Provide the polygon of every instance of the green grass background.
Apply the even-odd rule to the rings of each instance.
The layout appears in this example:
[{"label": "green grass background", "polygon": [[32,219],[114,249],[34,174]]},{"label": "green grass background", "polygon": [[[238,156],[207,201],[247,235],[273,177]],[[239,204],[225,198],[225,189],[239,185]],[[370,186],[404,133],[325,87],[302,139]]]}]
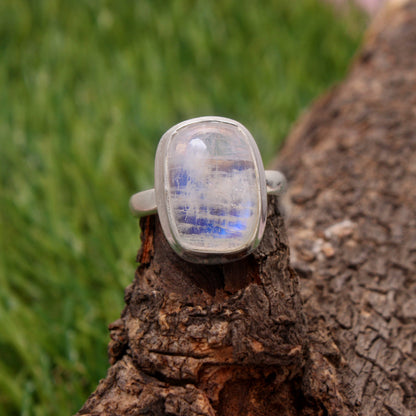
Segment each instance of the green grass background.
[{"label": "green grass background", "polygon": [[106,346],[109,340],[107,325],[118,317],[123,307],[123,289],[132,281],[139,242],[139,227],[128,211],[129,194],[152,186],[154,154],[158,140],[169,127],[184,119],[204,115],[219,115],[235,118],[247,126],[257,140],[266,163],[272,159],[291,125],[312,99],[344,75],[361,37],[365,19],[355,10],[336,15],[328,5],[311,0],[140,1],[70,0],[0,0],[0,415],[68,415],[78,410],[107,369]]}]

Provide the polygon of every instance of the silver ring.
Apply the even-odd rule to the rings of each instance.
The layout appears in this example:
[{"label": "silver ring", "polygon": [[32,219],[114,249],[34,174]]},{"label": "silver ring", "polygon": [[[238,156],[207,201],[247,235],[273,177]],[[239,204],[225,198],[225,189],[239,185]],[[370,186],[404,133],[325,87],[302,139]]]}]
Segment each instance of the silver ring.
[{"label": "silver ring", "polygon": [[170,245],[178,255],[188,261],[196,263],[217,264],[224,263],[239,259],[251,253],[261,241],[265,227],[267,212],[267,194],[281,195],[286,191],[287,183],[284,175],[277,171],[265,171],[259,151],[254,139],[248,130],[239,122],[227,118],[207,116],[187,120],[172,127],[162,136],[157,149],[155,161],[155,188],[134,194],[130,199],[130,208],[134,216],[143,216],[158,213],[163,231]]}]

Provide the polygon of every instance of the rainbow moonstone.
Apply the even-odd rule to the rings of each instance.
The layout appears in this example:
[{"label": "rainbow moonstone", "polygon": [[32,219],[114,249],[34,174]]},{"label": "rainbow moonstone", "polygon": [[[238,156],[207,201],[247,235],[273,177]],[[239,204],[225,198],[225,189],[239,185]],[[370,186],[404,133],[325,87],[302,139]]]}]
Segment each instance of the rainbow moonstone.
[{"label": "rainbow moonstone", "polygon": [[188,253],[183,256],[188,259],[200,262],[202,257],[209,259],[211,253],[220,262],[228,261],[226,256],[241,252],[245,254],[256,247],[263,233],[266,207],[266,196],[264,172],[258,149],[250,133],[240,124],[232,120],[215,117],[204,117],[182,123],[172,128],[162,137],[156,157],[155,178],[156,197],[162,226],[171,244],[179,254]]}]

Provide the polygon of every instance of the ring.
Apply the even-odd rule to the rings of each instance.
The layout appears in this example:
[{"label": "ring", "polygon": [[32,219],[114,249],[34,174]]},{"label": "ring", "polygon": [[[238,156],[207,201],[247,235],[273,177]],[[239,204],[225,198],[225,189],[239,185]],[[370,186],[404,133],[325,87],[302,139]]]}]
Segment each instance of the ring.
[{"label": "ring", "polygon": [[282,195],[286,190],[287,184],[285,176],[277,171],[265,171],[259,151],[254,139],[248,130],[239,122],[227,118],[207,116],[187,120],[172,127],[162,136],[157,149],[155,161],[155,188],[134,194],[130,199],[130,209],[136,217],[158,213],[162,229],[170,245],[177,254],[186,260],[194,263],[219,264],[237,260],[251,253],[261,241],[265,226],[267,214],[267,194]]}]

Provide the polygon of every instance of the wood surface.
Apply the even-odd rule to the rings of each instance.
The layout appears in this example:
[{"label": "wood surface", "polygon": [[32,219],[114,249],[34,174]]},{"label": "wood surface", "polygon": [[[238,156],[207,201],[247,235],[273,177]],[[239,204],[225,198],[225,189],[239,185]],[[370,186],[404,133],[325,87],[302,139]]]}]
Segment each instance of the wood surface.
[{"label": "wood surface", "polygon": [[126,289],[124,309],[119,320],[110,325],[110,369],[78,414],[83,415],[207,415],[212,416],[331,415],[416,415],[416,1],[389,1],[371,27],[346,79],[318,101],[300,120],[281,152],[275,166],[285,172],[289,180],[289,192],[282,204],[269,196],[268,219],[264,238],[258,249],[244,260],[224,266],[193,265],[178,258],[167,244],[156,215],[141,219],[142,247],[138,257],[139,265],[133,283]]}]

